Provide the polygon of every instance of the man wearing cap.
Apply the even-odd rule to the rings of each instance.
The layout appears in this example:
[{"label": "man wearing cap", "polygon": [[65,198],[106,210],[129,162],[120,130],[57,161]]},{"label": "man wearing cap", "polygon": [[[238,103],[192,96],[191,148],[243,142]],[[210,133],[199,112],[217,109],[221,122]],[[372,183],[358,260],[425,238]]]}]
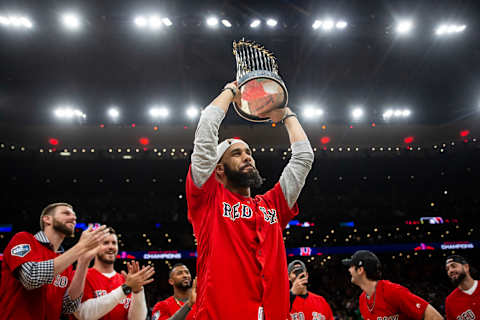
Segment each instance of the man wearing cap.
[{"label": "man wearing cap", "polygon": [[446,316],[447,320],[453,319],[462,320],[468,320],[479,319],[480,315],[480,289],[478,289],[478,281],[473,279],[470,274],[470,267],[465,258],[459,255],[452,255],[447,258],[446,263],[446,268],[447,274],[451,281],[457,288],[446,298],[445,307]]},{"label": "man wearing cap", "polygon": [[186,188],[188,211],[188,217],[192,224],[198,244],[196,319],[263,319],[272,320],[288,318],[289,296],[286,257],[282,231],[290,220],[298,213],[297,200],[313,161],[313,152],[307,137],[295,115],[289,108],[277,109],[267,114],[272,121],[284,124],[290,138],[292,157],[275,186],[264,194],[252,197],[250,188],[260,186],[262,181],[247,143],[239,139],[227,139],[218,145],[218,129],[233,99],[238,96],[237,83],[233,82],[226,85],[218,97],[202,112],[195,135],[191,166],[187,177]]},{"label": "man wearing cap", "polygon": [[290,320],[334,320],[331,308],[323,297],[307,291],[308,277],[308,273],[305,264],[300,260],[293,260],[288,266],[289,279],[292,284],[290,292]]},{"label": "man wearing cap", "polygon": [[423,299],[413,294],[406,288],[398,284],[385,280],[381,280],[381,264],[377,256],[372,252],[365,250],[361,250],[356,252],[350,259],[344,259],[343,263],[348,266],[352,283],[360,287],[363,291],[359,299],[359,308],[364,320],[389,319],[393,320],[412,319],[443,319],[439,312]]}]

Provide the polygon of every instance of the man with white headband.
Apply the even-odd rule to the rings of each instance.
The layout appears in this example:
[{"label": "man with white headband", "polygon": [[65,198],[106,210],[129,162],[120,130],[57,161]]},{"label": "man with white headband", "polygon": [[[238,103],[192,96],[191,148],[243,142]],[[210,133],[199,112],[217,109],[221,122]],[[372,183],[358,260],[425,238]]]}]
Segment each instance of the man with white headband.
[{"label": "man with white headband", "polygon": [[188,208],[188,217],[192,224],[198,244],[196,319],[265,319],[270,320],[287,319],[289,310],[289,285],[286,266],[286,256],[282,232],[286,225],[299,212],[296,202],[313,162],[314,156],[309,141],[296,116],[289,108],[277,109],[266,115],[274,122],[280,122],[284,124],[290,138],[292,157],[275,186],[264,194],[252,197],[250,188],[262,185],[262,179],[257,169],[248,144],[240,139],[227,139],[218,145],[218,130],[231,102],[238,97],[237,83],[233,82],[226,85],[220,94],[202,113],[196,131],[191,166],[187,177],[186,188]]}]

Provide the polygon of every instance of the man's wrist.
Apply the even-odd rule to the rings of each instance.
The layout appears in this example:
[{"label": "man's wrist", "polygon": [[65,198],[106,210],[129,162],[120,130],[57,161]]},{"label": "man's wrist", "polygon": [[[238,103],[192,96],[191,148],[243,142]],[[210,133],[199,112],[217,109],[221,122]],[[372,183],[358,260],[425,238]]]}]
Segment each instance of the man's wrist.
[{"label": "man's wrist", "polygon": [[236,96],[237,92],[237,90],[231,87],[225,87],[221,90],[222,94],[224,91],[229,91],[232,95],[232,99]]}]

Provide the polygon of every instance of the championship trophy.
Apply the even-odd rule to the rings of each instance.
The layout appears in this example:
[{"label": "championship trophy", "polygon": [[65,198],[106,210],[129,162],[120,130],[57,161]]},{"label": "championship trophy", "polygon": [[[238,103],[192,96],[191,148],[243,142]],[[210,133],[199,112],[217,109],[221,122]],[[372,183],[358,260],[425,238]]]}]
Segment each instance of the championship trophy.
[{"label": "championship trophy", "polygon": [[285,85],[278,73],[278,68],[276,60],[272,53],[256,43],[243,39],[237,42],[233,41],[233,53],[236,59],[237,72],[236,75],[237,85],[240,91],[240,98],[233,102],[234,108],[241,117],[252,122],[264,122],[269,121],[267,114],[274,109],[286,107],[288,102],[288,93]]}]

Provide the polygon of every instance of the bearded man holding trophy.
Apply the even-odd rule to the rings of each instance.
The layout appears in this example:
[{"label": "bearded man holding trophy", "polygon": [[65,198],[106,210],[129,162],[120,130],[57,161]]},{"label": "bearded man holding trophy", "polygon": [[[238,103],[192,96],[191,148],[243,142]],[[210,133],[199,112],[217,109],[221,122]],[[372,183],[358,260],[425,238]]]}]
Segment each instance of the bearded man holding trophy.
[{"label": "bearded man holding trophy", "polygon": [[[198,245],[197,278],[196,320],[213,319],[252,319],[283,320],[288,318],[289,306],[289,285],[286,266],[286,255],[282,232],[288,223],[298,212],[297,199],[313,164],[314,155],[308,139],[295,114],[287,107],[288,95],[284,82],[279,75],[276,61],[272,54],[262,47],[252,42],[241,40],[232,44],[237,66],[237,80],[227,84],[221,92],[202,113],[195,133],[194,146],[186,184],[188,219],[192,224]],[[245,141],[233,137],[218,144],[218,133],[219,127],[232,102],[239,115],[247,120],[257,122],[271,121],[284,124],[290,140],[292,156],[274,187],[262,195],[251,196],[251,188],[259,187],[263,181],[256,167],[251,150]]]}]

